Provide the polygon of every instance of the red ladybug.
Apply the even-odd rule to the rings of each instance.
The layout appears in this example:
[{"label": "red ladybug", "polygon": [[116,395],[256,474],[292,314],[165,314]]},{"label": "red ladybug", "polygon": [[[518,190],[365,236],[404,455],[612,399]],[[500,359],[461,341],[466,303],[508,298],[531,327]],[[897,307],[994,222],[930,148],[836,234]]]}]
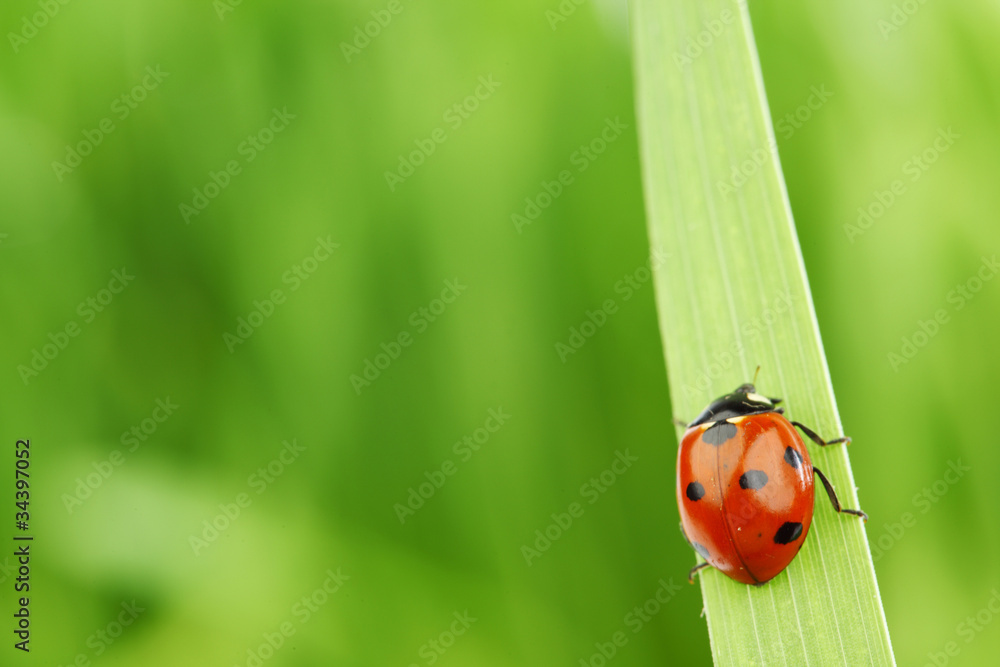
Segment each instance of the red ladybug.
[{"label": "red ladybug", "polygon": [[679,450],[677,468],[677,496],[684,535],[697,553],[707,561],[692,568],[688,578],[709,564],[741,583],[760,585],[772,579],[788,566],[803,544],[811,523],[814,505],[814,473],[819,477],[836,511],[860,516],[868,521],[863,511],[842,508],[830,482],[811,462],[806,447],[795,426],[819,446],[851,441],[847,437],[826,441],[804,425],[785,419],[779,400],[758,395],[753,384],[746,384],[712,402],[686,429]]}]

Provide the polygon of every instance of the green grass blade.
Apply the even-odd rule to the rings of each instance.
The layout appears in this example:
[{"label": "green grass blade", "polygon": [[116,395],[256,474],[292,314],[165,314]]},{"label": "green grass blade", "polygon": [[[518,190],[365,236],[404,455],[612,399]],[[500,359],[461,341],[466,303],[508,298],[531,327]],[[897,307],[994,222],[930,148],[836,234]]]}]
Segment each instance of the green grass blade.
[{"label": "green grass blade", "polygon": [[[788,415],[832,439],[842,431],[779,162],[748,13],[743,5],[725,0],[634,0],[631,5],[641,149],[651,245],[671,255],[656,271],[657,301],[675,415],[691,419],[710,399],[752,379],[757,364],[763,367],[757,383],[761,393],[785,398]],[[817,491],[814,523],[804,547],[787,571],[765,586],[754,588],[733,582],[717,571],[705,570],[700,579],[716,665],[894,665],[894,658],[864,528],[860,519],[834,513],[822,491]],[[813,462],[830,477],[845,507],[860,507],[845,446],[810,447]],[[733,167],[745,162],[745,183],[733,178]]]}]

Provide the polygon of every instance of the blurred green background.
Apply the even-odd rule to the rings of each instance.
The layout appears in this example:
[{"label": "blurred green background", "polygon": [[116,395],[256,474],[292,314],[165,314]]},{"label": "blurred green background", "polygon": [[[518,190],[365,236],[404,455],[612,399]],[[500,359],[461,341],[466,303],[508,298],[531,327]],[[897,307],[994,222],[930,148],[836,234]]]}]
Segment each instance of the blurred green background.
[{"label": "blurred green background", "polygon": [[[5,42],[0,59],[0,421],[9,472],[16,438],[32,439],[32,638],[30,658],[12,649],[14,557],[0,560],[5,622],[2,664],[197,665],[705,665],[711,660],[698,589],[682,582],[695,557],[680,535],[673,491],[676,443],[650,284],[624,280],[648,260],[625,3],[616,1],[559,2],[147,2],[14,0],[0,9]],[[995,428],[1000,282],[976,277],[1000,249],[998,158],[1000,154],[1000,10],[995,3],[887,2],[800,6],[768,0],[750,4],[780,152],[862,500],[898,664],[991,664],[1000,649],[1000,623],[987,606],[1000,581],[1000,459]],[[608,298],[618,308],[577,351],[557,349]],[[616,121],[625,125],[599,154],[581,151]],[[938,151],[934,139],[949,128],[958,137]],[[833,94],[809,110],[813,86]],[[612,473],[616,452],[634,461]],[[0,493],[13,499],[12,471]],[[859,206],[873,217],[858,227]]]}]

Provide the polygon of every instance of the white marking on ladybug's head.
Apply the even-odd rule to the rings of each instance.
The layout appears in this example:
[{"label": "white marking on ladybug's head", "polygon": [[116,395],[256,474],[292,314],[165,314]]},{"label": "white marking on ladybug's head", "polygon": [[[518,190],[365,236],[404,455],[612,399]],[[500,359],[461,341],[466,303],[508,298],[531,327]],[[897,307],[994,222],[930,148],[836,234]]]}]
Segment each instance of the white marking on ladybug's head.
[{"label": "white marking on ladybug's head", "polygon": [[702,432],[720,423],[724,422],[735,425],[739,425],[746,417],[745,415],[741,415],[721,420],[707,422],[698,426]]},{"label": "white marking on ladybug's head", "polygon": [[746,395],[748,400],[754,403],[760,403],[766,405],[772,405],[770,399],[755,393],[749,393]]}]

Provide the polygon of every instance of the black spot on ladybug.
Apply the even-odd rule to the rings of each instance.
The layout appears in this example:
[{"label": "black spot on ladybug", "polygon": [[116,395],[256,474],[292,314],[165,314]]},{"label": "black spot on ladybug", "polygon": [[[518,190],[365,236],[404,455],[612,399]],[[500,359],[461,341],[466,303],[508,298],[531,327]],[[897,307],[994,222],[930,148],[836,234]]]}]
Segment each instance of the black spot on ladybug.
[{"label": "black spot on ladybug", "polygon": [[784,458],[785,462],[792,466],[793,468],[798,469],[802,463],[802,457],[795,449],[790,446],[785,448]]},{"label": "black spot on ladybug", "polygon": [[702,484],[696,481],[687,484],[686,493],[687,498],[692,501],[699,501],[705,494],[705,490]]},{"label": "black spot on ladybug", "polygon": [[765,486],[768,481],[768,477],[766,473],[760,470],[749,470],[740,477],[739,482],[741,489],[757,490]]},{"label": "black spot on ladybug", "polygon": [[778,530],[774,537],[775,544],[788,544],[794,541],[800,537],[802,533],[802,524],[797,522],[785,522]]},{"label": "black spot on ladybug", "polygon": [[696,542],[691,545],[697,553],[707,560],[709,559],[709,553],[706,547]]},{"label": "black spot on ladybug", "polygon": [[725,421],[715,422],[715,424],[703,432],[702,439],[707,443],[716,446],[720,446],[732,438],[737,434],[737,428],[735,425]]},{"label": "black spot on ladybug", "polygon": [[762,537],[762,533],[759,532],[758,534],[758,538],[761,538]]}]

